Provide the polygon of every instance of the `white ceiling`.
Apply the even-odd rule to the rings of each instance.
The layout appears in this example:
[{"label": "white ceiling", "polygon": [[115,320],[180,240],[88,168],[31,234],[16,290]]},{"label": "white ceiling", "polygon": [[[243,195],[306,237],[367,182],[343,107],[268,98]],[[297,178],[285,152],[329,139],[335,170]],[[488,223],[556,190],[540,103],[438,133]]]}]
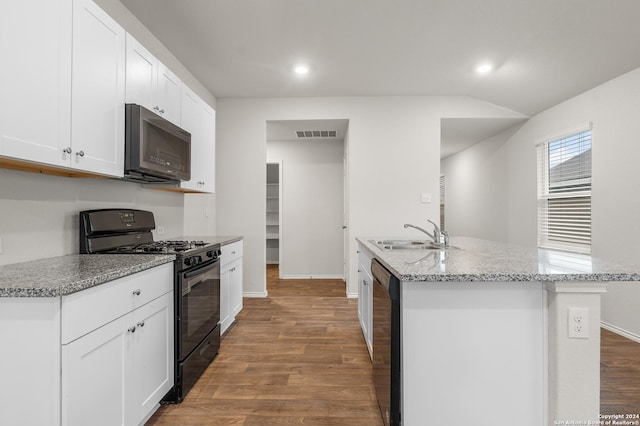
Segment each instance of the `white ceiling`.
[{"label": "white ceiling", "polygon": [[[195,76],[215,97],[293,97],[403,95],[457,95],[478,98],[529,116],[537,113],[640,66],[640,0],[237,0],[120,0]],[[451,123],[443,131],[443,145],[463,143],[461,132],[473,137],[466,144],[485,139],[489,127],[498,133],[514,123],[465,120]],[[486,60],[494,61],[497,69],[489,75],[479,76],[473,71],[477,64]],[[290,70],[297,61],[306,61],[312,69],[305,78],[296,78]]]},{"label": "white ceiling", "polygon": [[476,143],[483,141],[523,122],[526,121],[526,118],[443,118],[441,121],[441,158],[445,158],[469,147]]},{"label": "white ceiling", "polygon": [[[532,115],[608,80],[640,66],[640,1],[636,0],[235,0],[121,0],[146,27],[217,97],[268,97],[382,95],[466,95],[485,100],[526,115]],[[303,79],[292,78],[290,67],[301,59],[309,63],[312,72]],[[493,60],[498,68],[493,74],[481,77],[472,72],[481,60]]]}]

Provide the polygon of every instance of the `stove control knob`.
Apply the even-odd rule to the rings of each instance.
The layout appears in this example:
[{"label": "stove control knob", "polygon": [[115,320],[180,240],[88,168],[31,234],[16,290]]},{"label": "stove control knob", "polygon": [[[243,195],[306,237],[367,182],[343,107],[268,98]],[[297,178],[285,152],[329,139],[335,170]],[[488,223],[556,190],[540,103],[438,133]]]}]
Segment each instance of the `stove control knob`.
[{"label": "stove control knob", "polygon": [[189,257],[185,258],[184,262],[186,266],[194,266],[200,263],[201,258],[198,256],[191,256],[193,257]]}]

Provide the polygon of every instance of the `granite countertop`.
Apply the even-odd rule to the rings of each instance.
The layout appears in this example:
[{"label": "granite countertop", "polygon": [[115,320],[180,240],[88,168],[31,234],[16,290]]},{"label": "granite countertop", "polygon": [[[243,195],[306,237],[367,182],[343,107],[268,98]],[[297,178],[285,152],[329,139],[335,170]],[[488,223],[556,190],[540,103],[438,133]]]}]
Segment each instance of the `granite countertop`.
[{"label": "granite countertop", "polygon": [[594,282],[619,281],[640,281],[640,266],[622,265],[590,256],[552,250],[532,248],[465,237],[451,237],[450,246],[447,250],[382,250],[368,240],[381,238],[356,238],[366,250],[402,281],[411,282],[525,282],[587,281]]},{"label": "granite countertop", "polygon": [[0,266],[0,297],[56,297],[66,295],[132,274],[157,266],[174,261],[175,255],[131,254],[82,254],[80,255],[69,255],[42,259]]},{"label": "granite countertop", "polygon": [[176,238],[170,238],[167,240],[175,240],[198,241],[204,241],[211,244],[216,244],[227,245],[241,240],[244,238],[241,236],[205,236],[199,235],[197,236],[183,236]]}]

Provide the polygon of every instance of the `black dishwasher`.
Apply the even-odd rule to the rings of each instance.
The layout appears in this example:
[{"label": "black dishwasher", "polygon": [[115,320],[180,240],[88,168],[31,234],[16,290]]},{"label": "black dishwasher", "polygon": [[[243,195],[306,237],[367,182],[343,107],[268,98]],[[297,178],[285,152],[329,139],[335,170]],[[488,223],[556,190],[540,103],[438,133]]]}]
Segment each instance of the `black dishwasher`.
[{"label": "black dishwasher", "polygon": [[373,378],[379,407],[385,426],[401,426],[400,408],[401,396],[401,357],[400,334],[400,281],[374,258],[371,263],[371,270],[374,282],[373,289]]}]

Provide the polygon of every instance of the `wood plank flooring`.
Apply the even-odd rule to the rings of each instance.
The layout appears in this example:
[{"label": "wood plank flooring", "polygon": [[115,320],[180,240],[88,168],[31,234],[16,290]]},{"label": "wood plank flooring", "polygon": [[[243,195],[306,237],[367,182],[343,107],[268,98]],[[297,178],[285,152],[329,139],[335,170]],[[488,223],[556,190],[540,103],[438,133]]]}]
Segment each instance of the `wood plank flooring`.
[{"label": "wood plank flooring", "polygon": [[[224,338],[220,353],[181,404],[164,406],[147,422],[148,426],[182,425],[187,426],[240,425],[303,425],[381,426],[372,380],[372,370],[357,318],[357,299],[345,299],[344,283],[339,280],[279,280],[277,264],[266,269],[269,297],[264,299],[244,299],[244,309]],[[601,413],[606,414],[640,414],[640,344],[602,329],[601,370]]]},{"label": "wood plank flooring", "polygon": [[181,404],[162,406],[146,425],[153,426],[176,425],[194,426],[219,425],[308,425],[375,426],[382,425],[378,409],[373,385],[371,364],[357,318],[357,299],[346,299],[342,280],[278,280],[277,264],[267,268],[268,299],[244,298],[244,307],[235,324],[224,337],[220,353]]},{"label": "wood plank flooring", "polygon": [[[640,343],[632,341],[605,329],[601,329],[601,388],[600,397],[602,414],[635,414],[640,415]],[[635,422],[640,419],[628,419]]]}]

